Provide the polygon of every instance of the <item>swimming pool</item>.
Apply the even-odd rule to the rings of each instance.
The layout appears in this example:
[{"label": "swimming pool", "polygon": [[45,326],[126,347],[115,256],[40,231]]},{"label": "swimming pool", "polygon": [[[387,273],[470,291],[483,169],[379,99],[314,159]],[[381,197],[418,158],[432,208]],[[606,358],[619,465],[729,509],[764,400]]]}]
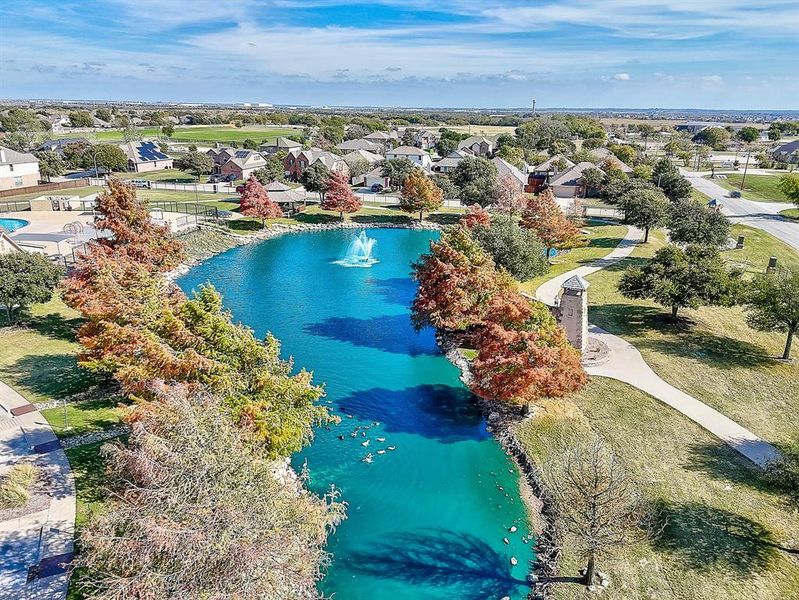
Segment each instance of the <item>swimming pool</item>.
[{"label": "swimming pool", "polygon": [[0,218],[0,229],[7,233],[11,233],[28,225],[30,222],[22,219],[10,218]]}]

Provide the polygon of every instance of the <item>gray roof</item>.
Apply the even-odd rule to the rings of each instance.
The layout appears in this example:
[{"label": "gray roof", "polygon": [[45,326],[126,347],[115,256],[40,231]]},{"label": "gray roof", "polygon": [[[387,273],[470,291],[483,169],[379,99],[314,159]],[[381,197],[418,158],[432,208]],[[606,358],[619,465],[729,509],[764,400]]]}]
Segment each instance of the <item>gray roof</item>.
[{"label": "gray roof", "polygon": [[360,160],[364,160],[371,164],[382,161],[384,157],[378,154],[365,150],[356,150],[343,156],[343,159],[348,163]]},{"label": "gray roof", "polygon": [[555,154],[547,160],[533,168],[533,171],[537,172],[541,172],[548,171],[554,167],[554,163],[560,160],[565,161],[566,165],[566,170],[572,167],[576,164],[561,154]]},{"label": "gray roof", "polygon": [[392,136],[387,133],[380,131],[375,131],[363,137],[368,140],[379,140],[384,141],[392,139]]},{"label": "gray roof", "polygon": [[594,163],[588,162],[581,162],[559,175],[556,179],[551,182],[551,185],[577,185],[577,181],[582,175],[584,171],[590,168],[598,168]]},{"label": "gray roof", "polygon": [[410,146],[400,146],[389,151],[385,154],[404,155],[410,155],[412,156],[429,154],[426,151],[416,147]]},{"label": "gray roof", "polygon": [[773,152],[789,154],[799,149],[799,140],[795,140],[790,142],[783,144],[773,150]]},{"label": "gray roof", "polygon": [[0,151],[2,152],[2,158],[0,158],[0,165],[36,163],[40,162],[33,154],[18,152],[14,150],[3,147],[0,147]]},{"label": "gray roof", "polygon": [[528,176],[514,165],[498,156],[492,159],[497,168],[498,175],[501,176],[508,174],[516,180],[522,185],[526,185],[528,182]]},{"label": "gray roof", "polygon": [[364,150],[373,152],[377,152],[380,148],[377,144],[366,139],[356,139],[354,140],[347,140],[335,145],[339,150],[346,151]]},{"label": "gray roof", "polygon": [[566,280],[561,286],[563,289],[583,291],[587,290],[590,286],[589,282],[579,275],[574,275]]},{"label": "gray roof", "polygon": [[291,187],[279,181],[273,181],[264,186],[264,187],[267,192],[281,192],[286,191],[292,189]]},{"label": "gray roof", "polygon": [[302,147],[302,144],[286,137],[281,137],[275,138],[277,139],[272,142],[261,144],[261,147],[275,147],[279,149],[285,149],[298,148]]}]

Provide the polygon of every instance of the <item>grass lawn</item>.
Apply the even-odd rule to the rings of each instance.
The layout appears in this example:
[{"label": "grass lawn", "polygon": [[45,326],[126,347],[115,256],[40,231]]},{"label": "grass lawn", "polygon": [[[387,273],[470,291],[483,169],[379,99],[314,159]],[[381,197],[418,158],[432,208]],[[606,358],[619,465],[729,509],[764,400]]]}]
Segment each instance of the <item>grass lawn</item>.
[{"label": "grass lawn", "polygon": [[[610,600],[648,599],[671,600],[717,600],[723,598],[746,598],[752,600],[778,600],[794,597],[799,586],[799,565],[796,554],[799,543],[799,520],[784,498],[771,490],[760,474],[745,459],[679,413],[625,383],[594,377],[583,391],[564,401],[543,403],[544,410],[516,427],[520,438],[539,461],[558,449],[554,441],[560,435],[581,435],[593,428],[619,455],[636,485],[659,510],[663,531],[655,540],[620,549],[614,556],[599,559],[598,569],[609,574],[611,585],[600,597]],[[566,538],[559,576],[575,576],[584,563],[574,551],[573,539]],[[578,584],[558,584],[555,589],[556,600],[577,600],[597,597]]]},{"label": "grass lawn", "polygon": [[581,248],[576,248],[559,254],[551,259],[551,266],[548,273],[522,283],[519,288],[524,292],[534,295],[537,288],[546,281],[565,272],[588,264],[608,254],[620,243],[626,233],[627,229],[624,225],[592,220],[587,223],[583,229],[589,233],[585,237],[589,238],[589,245]]},{"label": "grass lawn", "polygon": [[705,204],[712,198],[704,193],[693,187],[691,189],[691,198],[697,202]]},{"label": "grass lawn", "polygon": [[40,402],[73,394],[84,390],[95,382],[92,376],[77,367],[75,356],[80,347],[75,340],[75,332],[80,322],[78,314],[64,305],[57,297],[49,302],[33,306],[28,316],[22,316],[17,324],[8,326],[4,315],[0,317],[0,378],[10,385],[31,402]]},{"label": "grass lawn", "polygon": [[[799,394],[796,383],[799,379],[799,361],[784,363],[773,359],[781,354],[785,341],[784,334],[758,332],[747,327],[742,308],[703,307],[698,310],[683,310],[678,324],[666,320],[667,310],[651,302],[625,299],[615,288],[626,266],[641,264],[665,243],[663,233],[659,231],[651,235],[649,244],[638,246],[631,257],[589,277],[589,315],[591,322],[625,338],[637,347],[651,367],[669,383],[703,401],[772,443],[789,443],[799,429]],[[725,256],[732,262],[746,261],[764,267],[768,256],[776,254],[781,264],[799,265],[799,256],[789,247],[764,232],[736,226],[733,233],[744,232],[747,238],[744,250],[726,252]]]},{"label": "grass lawn", "polygon": [[[134,179],[139,180],[156,181],[168,183],[195,183],[196,177],[191,173],[177,169],[166,169],[162,170],[143,173],[120,173],[119,177],[123,179],[130,180]],[[199,183],[204,183],[208,176],[201,176]]]},{"label": "grass lawn", "polygon": [[[212,126],[206,127],[191,126],[176,128],[171,140],[175,142],[242,142],[248,139],[252,139],[259,143],[274,139],[280,136],[296,135],[303,130],[292,128],[261,126],[248,126],[240,128],[233,126]],[[98,141],[121,141],[123,137],[123,131],[98,131],[94,135]],[[144,127],[139,129],[140,134],[145,137],[150,137],[162,135],[159,127]],[[68,133],[57,137],[69,137],[74,134]]]},{"label": "grass lawn", "polygon": [[[777,188],[781,177],[774,175],[757,175],[747,174],[745,186],[743,192],[744,196],[748,199],[758,201],[781,202],[789,202],[789,199]],[[740,190],[740,184],[744,175],[736,173],[727,175],[727,179],[714,179],[713,181],[730,190]]]},{"label": "grass lawn", "polygon": [[779,214],[784,217],[794,220],[799,221],[799,208],[790,208],[792,209],[787,209],[780,212]]},{"label": "grass lawn", "polygon": [[66,405],[66,412],[63,406],[40,411],[59,437],[68,437],[105,429],[118,425],[120,421],[120,410],[118,406],[118,399],[112,398],[99,398],[80,401]]}]

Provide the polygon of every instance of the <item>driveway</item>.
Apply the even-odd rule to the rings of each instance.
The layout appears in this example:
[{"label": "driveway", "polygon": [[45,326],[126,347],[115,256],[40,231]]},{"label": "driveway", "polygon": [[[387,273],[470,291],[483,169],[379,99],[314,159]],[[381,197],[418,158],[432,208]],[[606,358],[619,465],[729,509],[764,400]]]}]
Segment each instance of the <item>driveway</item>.
[{"label": "driveway", "polygon": [[744,198],[728,198],[729,191],[725,188],[711,180],[702,178],[700,174],[681,169],[682,174],[689,180],[692,186],[711,197],[719,200],[723,206],[723,212],[734,221],[764,230],[799,251],[799,223],[779,216],[780,211],[791,208],[791,203],[773,203],[752,201]]}]

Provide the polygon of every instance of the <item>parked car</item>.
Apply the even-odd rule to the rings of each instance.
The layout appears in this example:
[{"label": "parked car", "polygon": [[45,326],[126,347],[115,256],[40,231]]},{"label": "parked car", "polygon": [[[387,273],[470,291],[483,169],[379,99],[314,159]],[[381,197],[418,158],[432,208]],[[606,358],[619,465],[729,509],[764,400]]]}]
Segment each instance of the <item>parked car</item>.
[{"label": "parked car", "polygon": [[378,183],[374,183],[370,188],[372,192],[377,193],[382,192],[384,188],[384,186]]},{"label": "parked car", "polygon": [[237,175],[233,174],[227,174],[223,176],[222,175],[221,181],[226,182],[231,182],[235,180]]},{"label": "parked car", "polygon": [[208,182],[209,183],[219,183],[217,182],[223,181],[222,175],[218,174],[214,174],[209,177]]},{"label": "parked car", "polygon": [[152,186],[151,185],[150,181],[144,180],[131,180],[130,182],[134,187],[141,188],[149,188]]},{"label": "parked car", "polygon": [[741,192],[737,190],[734,190],[730,192],[729,197],[734,198],[740,198],[741,196]]}]

